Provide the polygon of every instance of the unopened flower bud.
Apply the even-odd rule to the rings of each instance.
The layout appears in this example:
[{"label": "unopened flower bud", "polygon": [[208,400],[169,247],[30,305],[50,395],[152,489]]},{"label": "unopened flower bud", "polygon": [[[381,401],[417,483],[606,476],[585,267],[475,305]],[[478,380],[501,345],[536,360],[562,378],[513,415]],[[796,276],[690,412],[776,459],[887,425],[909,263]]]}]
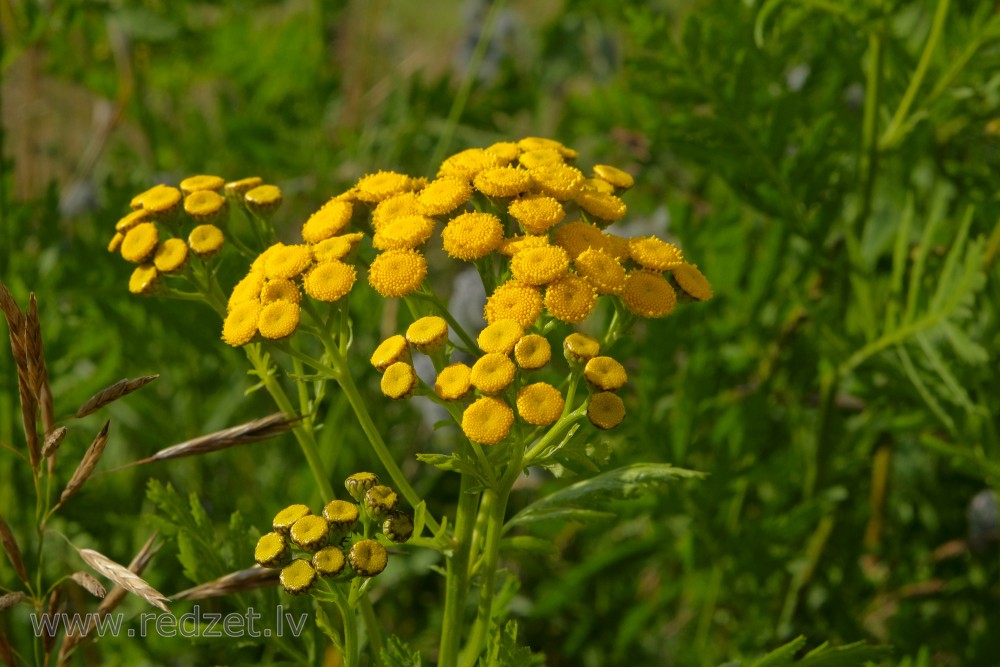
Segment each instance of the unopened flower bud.
[{"label": "unopened flower bud", "polygon": [[310,515],[301,518],[292,525],[290,535],[293,544],[308,552],[314,552],[326,545],[329,533],[329,525],[323,517]]},{"label": "unopened flower bud", "polygon": [[358,502],[362,502],[367,491],[375,486],[379,483],[378,477],[374,473],[366,472],[358,472],[348,477],[345,482],[345,486],[350,495]]},{"label": "unopened flower bud", "polygon": [[382,485],[378,485],[371,488],[365,493],[364,504],[366,510],[371,517],[376,520],[380,520],[386,517],[390,513],[395,510],[398,504],[398,496],[396,492],[389,487]]},{"label": "unopened flower bud", "polygon": [[345,533],[350,531],[356,523],[359,517],[359,509],[356,504],[342,500],[333,500],[324,507],[323,515],[332,530]]},{"label": "unopened flower bud", "polygon": [[287,536],[293,524],[301,518],[311,514],[311,511],[307,505],[301,504],[293,504],[278,512],[275,516],[272,524],[274,531]]},{"label": "unopened flower bud", "polygon": [[414,529],[413,521],[409,515],[399,511],[394,511],[387,517],[383,523],[382,530],[384,534],[390,541],[398,543],[403,543],[409,540],[413,533]]},{"label": "unopened flower bud", "polygon": [[579,333],[571,333],[564,341],[564,355],[566,359],[571,365],[578,364],[584,364],[592,358],[598,355],[600,351],[600,345],[597,339],[585,334]]},{"label": "unopened flower bud", "polygon": [[342,550],[335,546],[328,546],[319,550],[313,555],[311,563],[316,572],[321,576],[326,577],[331,577],[340,574],[344,569],[346,562],[345,556]]}]

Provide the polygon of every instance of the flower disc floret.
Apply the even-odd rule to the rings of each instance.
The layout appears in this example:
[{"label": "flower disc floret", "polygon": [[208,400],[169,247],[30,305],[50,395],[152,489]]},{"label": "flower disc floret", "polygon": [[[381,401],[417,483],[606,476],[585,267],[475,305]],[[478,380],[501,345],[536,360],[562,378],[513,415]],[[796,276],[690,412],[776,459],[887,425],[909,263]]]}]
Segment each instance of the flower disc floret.
[{"label": "flower disc floret", "polygon": [[308,243],[318,243],[339,234],[350,222],[353,211],[353,203],[345,201],[332,199],[312,214],[302,227],[301,234],[304,241]]},{"label": "flower disc floret", "polygon": [[441,370],[435,381],[434,388],[436,395],[443,400],[452,401],[460,399],[468,393],[471,387],[471,368],[465,364],[458,362],[450,365]]},{"label": "flower disc floret", "polygon": [[427,272],[427,263],[425,257],[414,249],[397,249],[383,252],[376,256],[369,269],[368,282],[385,298],[405,296],[417,290],[423,282]]},{"label": "flower disc floret", "polygon": [[609,165],[600,164],[594,166],[593,170],[595,177],[611,184],[616,188],[623,189],[631,188],[634,184],[634,179],[631,174],[613,166]]},{"label": "flower disc floret", "polygon": [[286,279],[276,279],[265,282],[259,297],[262,304],[266,305],[275,301],[283,300],[288,302],[297,304],[301,301],[302,295],[298,287],[294,281]]},{"label": "flower disc floret", "polygon": [[589,248],[578,255],[574,262],[574,267],[579,275],[583,277],[596,289],[599,294],[619,294],[625,285],[626,271],[618,261],[603,249]]},{"label": "flower disc floret", "polygon": [[497,288],[492,295],[488,297],[484,310],[484,316],[487,322],[491,323],[501,320],[513,320],[526,329],[534,323],[541,313],[543,304],[542,295],[538,289],[515,280],[510,280]]},{"label": "flower disc floret", "polygon": [[372,245],[379,250],[414,248],[421,246],[429,239],[434,230],[435,220],[424,215],[415,214],[398,217],[382,224],[377,228],[372,241]]},{"label": "flower disc floret", "polygon": [[565,249],[571,258],[575,260],[582,252],[590,248],[603,249],[607,248],[608,242],[605,236],[597,226],[583,221],[578,220],[563,224],[555,228],[552,233],[553,243]]},{"label": "flower disc floret", "polygon": [[273,340],[279,340],[291,335],[299,325],[300,317],[300,305],[286,301],[278,300],[263,306],[258,321],[258,330],[263,337]]},{"label": "flower disc floret", "polygon": [[262,307],[257,299],[242,301],[232,305],[224,321],[222,335],[223,341],[234,347],[238,347],[250,342],[256,335]]},{"label": "flower disc floret", "polygon": [[450,176],[443,176],[432,181],[420,191],[416,198],[422,213],[431,216],[441,216],[452,212],[465,204],[471,198],[473,190],[468,181],[464,179]]},{"label": "flower disc floret", "polygon": [[588,420],[599,429],[606,430],[615,428],[624,420],[625,414],[624,403],[619,396],[611,392],[599,392],[592,396],[588,405],[587,412]]},{"label": "flower disc floret", "polygon": [[473,386],[484,394],[491,395],[498,394],[508,387],[513,381],[516,369],[515,365],[505,354],[495,353],[488,353],[477,360],[472,367],[470,379]]},{"label": "flower disc floret", "polygon": [[300,595],[306,593],[311,589],[315,582],[317,574],[310,561],[302,558],[297,558],[281,570],[279,580],[284,590],[290,594],[295,595]]},{"label": "flower disc floret", "polygon": [[627,214],[627,207],[623,200],[612,194],[603,193],[585,189],[580,191],[575,200],[578,206],[590,214],[605,221],[611,222],[619,220]]},{"label": "flower disc floret", "polygon": [[405,191],[391,196],[379,202],[372,212],[372,226],[376,231],[386,224],[399,217],[411,215],[422,215],[424,211],[418,199],[418,195],[411,191]]},{"label": "flower disc floret", "polygon": [[120,248],[121,255],[127,261],[135,263],[141,263],[149,259],[156,249],[159,241],[159,234],[155,224],[151,222],[144,222],[136,225],[126,233]]},{"label": "flower disc floret", "polygon": [[627,278],[621,294],[621,298],[629,309],[635,314],[647,319],[663,317],[671,313],[676,305],[676,294],[670,284],[661,274],[646,270],[637,270],[630,273]]},{"label": "flower disc floret", "polygon": [[184,179],[180,182],[179,186],[182,192],[187,196],[199,191],[211,191],[218,193],[223,189],[225,182],[223,178],[213,175],[196,175]]},{"label": "flower disc floret", "polygon": [[407,341],[418,350],[426,354],[432,353],[442,348],[448,340],[448,323],[440,316],[426,316],[416,320],[407,328],[406,336]]},{"label": "flower disc floret", "polygon": [[179,272],[184,266],[186,262],[188,254],[188,245],[181,239],[172,238],[164,241],[158,246],[155,253],[153,262],[156,267],[161,273],[170,274]]},{"label": "flower disc floret", "polygon": [[276,244],[268,249],[264,267],[265,276],[270,279],[292,279],[303,273],[312,263],[312,255],[308,246],[304,245],[292,245]]},{"label": "flower disc floret", "polygon": [[224,244],[224,236],[221,230],[213,224],[202,224],[194,228],[190,233],[188,239],[188,244],[192,252],[201,259],[209,259],[220,252]]},{"label": "flower disc floret", "polygon": [[470,440],[486,445],[493,445],[499,443],[508,435],[514,420],[513,410],[501,399],[494,397],[482,397],[473,402],[463,413],[461,425],[463,432]]},{"label": "flower disc floret", "polygon": [[633,260],[644,268],[659,271],[674,269],[684,263],[681,251],[677,247],[654,236],[635,238],[629,240],[630,254]]},{"label": "flower disc floret", "polygon": [[515,360],[522,369],[533,370],[541,368],[548,364],[551,358],[551,345],[545,337],[538,334],[529,334],[520,339],[515,346],[514,351]]},{"label": "flower disc floret", "polygon": [[306,274],[303,280],[303,287],[308,295],[317,300],[325,302],[336,302],[350,292],[356,280],[356,272],[354,267],[338,260],[333,259],[316,263]]},{"label": "flower disc floret", "polygon": [[464,150],[449,157],[442,163],[438,173],[437,177],[450,176],[471,182],[478,173],[487,169],[501,166],[501,161],[494,155],[481,148],[472,148]]},{"label": "flower disc floret", "polygon": [[134,270],[130,277],[128,285],[129,290],[132,294],[141,295],[149,295],[155,293],[160,285],[160,274],[154,265],[150,263],[146,263],[139,266]]},{"label": "flower disc floret", "polygon": [[481,350],[486,353],[497,353],[507,355],[511,353],[518,342],[524,335],[523,327],[517,322],[513,320],[499,320],[486,326],[479,334],[477,342]]},{"label": "flower disc floret", "polygon": [[569,265],[569,257],[565,250],[558,246],[542,246],[544,247],[527,248],[515,253],[511,261],[510,266],[514,279],[526,284],[537,286],[549,284],[566,275]]},{"label": "flower disc floret", "polygon": [[508,213],[519,222],[525,233],[530,234],[542,234],[563,220],[566,213],[561,203],[555,199],[546,195],[538,194],[529,194],[512,201],[508,208]]},{"label": "flower disc floret", "polygon": [[408,342],[403,335],[396,334],[389,337],[380,344],[373,353],[370,359],[371,364],[381,373],[385,371],[391,365],[400,361],[409,360]]},{"label": "flower disc floret", "polygon": [[627,374],[621,363],[609,356],[595,356],[588,361],[584,369],[584,376],[590,384],[603,391],[614,391],[623,386],[627,380]]},{"label": "flower disc floret", "polygon": [[349,552],[348,559],[353,570],[359,575],[365,577],[373,577],[384,571],[388,560],[388,553],[385,548],[375,540],[364,539],[354,543]]},{"label": "flower disc floret", "polygon": [[409,398],[414,392],[418,383],[416,372],[411,365],[405,362],[396,362],[388,367],[383,374],[380,383],[381,392],[389,398],[396,400]]},{"label": "flower disc floret", "polygon": [[549,425],[558,420],[564,408],[564,400],[558,389],[545,382],[539,382],[525,386],[518,391],[517,402],[518,413],[525,422],[532,425]]},{"label": "flower disc floret", "polygon": [[442,232],[443,245],[446,252],[453,258],[468,261],[472,261],[485,256],[496,249],[503,238],[503,227],[500,219],[490,213],[474,212],[461,214],[449,221]]},{"label": "flower disc floret", "polygon": [[577,168],[561,163],[552,163],[543,165],[527,170],[535,183],[537,190],[560,201],[566,201],[575,198],[581,190],[585,177]]},{"label": "flower disc floret", "polygon": [[693,298],[700,301],[706,301],[712,298],[713,294],[711,285],[707,279],[699,269],[694,265],[685,263],[672,269],[672,276],[680,288],[687,294]]},{"label": "flower disc floret", "polygon": [[513,197],[528,190],[532,184],[532,179],[526,170],[516,167],[504,166],[487,169],[480,172],[475,176],[473,183],[477,190],[490,197],[500,198]]},{"label": "flower disc floret", "polygon": [[592,312],[597,300],[597,294],[593,287],[584,279],[574,274],[569,274],[548,285],[545,292],[544,303],[547,311],[555,318],[568,323],[577,323],[582,321]]},{"label": "flower disc floret", "polygon": [[364,202],[373,203],[382,201],[393,195],[412,189],[410,176],[392,171],[381,170],[373,174],[369,174],[359,179],[355,187],[357,199]]}]

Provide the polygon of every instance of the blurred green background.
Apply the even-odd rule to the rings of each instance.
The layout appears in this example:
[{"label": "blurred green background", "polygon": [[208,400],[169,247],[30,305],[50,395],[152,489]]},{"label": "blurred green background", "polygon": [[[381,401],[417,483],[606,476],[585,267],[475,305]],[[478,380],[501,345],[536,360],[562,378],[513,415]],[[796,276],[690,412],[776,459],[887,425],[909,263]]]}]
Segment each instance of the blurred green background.
[{"label": "blurred green background", "polygon": [[[892,665],[992,665],[1000,651],[998,372],[1000,211],[1000,9],[987,0],[731,0],[447,2],[172,1],[110,2],[0,0],[3,133],[0,184],[0,277],[23,307],[35,292],[58,415],[69,415],[92,393],[120,378],[159,372],[159,381],[72,427],[61,456],[70,467],[108,416],[112,435],[101,469],[108,469],[188,438],[274,411],[264,395],[250,394],[244,356],[219,341],[220,322],[210,309],[128,295],[129,267],[106,253],[107,240],[134,193],[196,173],[264,177],[285,192],[278,223],[291,239],[310,212],[367,172],[390,168],[428,177],[449,152],[529,135],[550,136],[580,151],[580,164],[611,163],[637,175],[622,233],[673,238],[713,282],[716,297],[637,328],[615,353],[630,366],[626,424],[600,440],[611,452],[607,467],[654,459],[709,473],[622,513],[612,524],[548,526],[556,554],[503,561],[521,583],[508,597],[523,640],[554,665],[706,665],[749,660],[801,633],[813,644],[865,640],[894,646]],[[267,525],[275,507],[319,498],[291,437],[202,457],[100,475],[68,506],[58,527],[77,542],[126,563],[155,526],[172,529],[144,492],[150,477],[197,496],[208,518],[203,548],[223,555],[197,574],[181,566],[171,543],[154,559],[146,578],[168,595],[204,579],[249,565],[253,528]],[[453,503],[456,481],[413,460],[434,435],[414,405],[386,404],[364,360],[388,319],[357,301],[356,372],[407,473],[440,514]],[[375,588],[375,608],[390,628],[431,659],[442,585],[429,559],[416,553]],[[89,645],[76,660],[118,664],[211,664],[288,659],[294,646],[122,638]],[[375,465],[338,395],[330,397],[324,455],[333,479]],[[0,510],[17,533],[32,537],[31,480],[19,459],[0,451]],[[0,353],[0,441],[23,447],[13,361]],[[568,481],[539,474],[512,497],[515,508]],[[3,613],[0,628],[20,642],[31,632],[21,614]],[[47,560],[54,572],[82,567],[66,546]],[[213,609],[236,609],[247,600],[216,600]],[[15,578],[0,560],[0,584]]]}]

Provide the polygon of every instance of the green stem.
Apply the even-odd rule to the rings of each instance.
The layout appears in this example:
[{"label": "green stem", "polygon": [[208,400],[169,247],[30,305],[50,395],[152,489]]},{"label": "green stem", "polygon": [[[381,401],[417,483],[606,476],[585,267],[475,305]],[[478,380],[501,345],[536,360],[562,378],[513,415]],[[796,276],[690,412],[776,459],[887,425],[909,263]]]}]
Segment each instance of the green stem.
[{"label": "green stem", "polygon": [[[342,593],[338,593],[335,603],[339,611],[342,618],[344,630],[344,663],[345,667],[358,667],[360,664],[360,647],[358,637],[357,618],[355,613]],[[336,590],[341,590],[337,586]]]},{"label": "green stem", "polygon": [[409,296],[422,299],[432,304],[437,312],[443,317],[451,328],[459,337],[467,349],[463,351],[473,354],[479,349],[477,344],[452,315],[445,304],[434,294],[425,292],[415,292]]},{"label": "green stem", "polygon": [[474,480],[468,475],[462,473],[453,536],[453,552],[447,563],[444,613],[438,663],[439,667],[454,667],[458,664],[460,639],[462,635],[464,612],[468,589],[469,559],[472,540],[472,532],[475,525],[478,495],[469,492]]},{"label": "green stem", "polygon": [[361,596],[358,602],[366,629],[368,640],[373,658],[374,664],[378,665],[382,664],[383,640],[380,626],[372,604],[367,594]]}]

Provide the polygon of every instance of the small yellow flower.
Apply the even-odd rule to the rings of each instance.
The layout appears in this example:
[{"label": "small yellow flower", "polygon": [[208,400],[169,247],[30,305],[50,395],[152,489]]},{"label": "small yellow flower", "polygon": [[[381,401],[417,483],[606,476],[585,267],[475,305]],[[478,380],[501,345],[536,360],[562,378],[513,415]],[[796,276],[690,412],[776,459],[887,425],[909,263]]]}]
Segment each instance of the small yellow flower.
[{"label": "small yellow flower", "polygon": [[188,253],[188,248],[184,241],[180,239],[172,238],[164,241],[159,245],[155,253],[153,261],[155,266],[161,273],[170,274],[179,272],[184,266],[186,262]]},{"label": "small yellow flower", "polygon": [[356,280],[356,272],[354,267],[338,260],[330,260],[316,263],[305,275],[303,282],[303,286],[307,294],[314,299],[325,302],[335,302],[350,292]]},{"label": "small yellow flower", "polygon": [[597,295],[593,287],[584,279],[574,274],[569,274],[548,285],[545,294],[544,303],[547,311],[555,318],[568,323],[578,323],[585,319],[592,311],[597,301]]},{"label": "small yellow flower", "polygon": [[336,576],[344,570],[346,563],[346,559],[342,550],[336,546],[327,546],[317,551],[313,556],[311,560],[311,564],[313,568],[319,576],[328,577]]},{"label": "small yellow flower", "polygon": [[376,249],[381,250],[416,248],[424,244],[430,238],[435,226],[435,219],[422,215],[417,214],[398,217],[382,224],[378,227],[373,237],[372,244]]},{"label": "small yellow flower", "polygon": [[135,263],[141,263],[147,260],[154,252],[158,244],[159,236],[156,225],[150,222],[145,222],[137,225],[126,233],[120,248],[122,256],[125,260]]},{"label": "small yellow flower", "polygon": [[405,362],[396,362],[388,367],[383,374],[380,383],[380,387],[383,394],[392,399],[406,399],[412,396],[418,384],[417,376],[412,366]]},{"label": "small yellow flower", "polygon": [[558,420],[564,408],[564,400],[558,389],[545,382],[537,382],[521,388],[518,393],[517,400],[518,413],[525,422],[532,425],[546,425],[551,424]]},{"label": "small yellow flower", "polygon": [[301,301],[302,295],[296,283],[290,279],[278,279],[268,280],[264,285],[259,296],[262,305],[266,305],[276,301],[283,300],[288,302],[297,304]]},{"label": "small yellow flower", "polygon": [[526,236],[516,235],[515,236],[504,238],[496,250],[501,254],[511,257],[523,250],[530,248],[549,247],[549,241],[547,235],[530,235]]},{"label": "small yellow flower", "polygon": [[190,233],[188,239],[188,244],[192,252],[200,258],[206,260],[212,258],[220,252],[224,244],[224,236],[221,230],[214,225],[208,224],[196,226]]},{"label": "small yellow flower", "polygon": [[461,214],[449,221],[442,232],[442,237],[444,249],[451,257],[467,261],[472,261],[487,255],[498,247],[503,237],[503,227],[500,219],[490,213],[474,212]]},{"label": "small yellow flower", "polygon": [[519,157],[519,163],[524,167],[530,169],[552,164],[560,164],[564,162],[564,158],[560,152],[554,149],[546,148],[542,148],[523,152]]},{"label": "small yellow flower", "polygon": [[460,399],[467,394],[471,387],[471,368],[463,363],[454,363],[441,370],[435,381],[434,388],[435,392],[442,400],[451,401]]},{"label": "small yellow flower", "polygon": [[514,279],[529,285],[539,286],[551,283],[566,275],[569,267],[569,257],[565,250],[558,246],[546,246],[544,247],[526,248],[514,254],[510,266]]},{"label": "small yellow flower", "polygon": [[473,183],[477,190],[490,197],[500,198],[513,197],[529,189],[533,181],[526,170],[509,166],[488,168],[480,172],[475,177]]},{"label": "small yellow flower", "polygon": [[379,202],[372,212],[371,222],[374,229],[378,230],[384,225],[399,217],[425,214],[416,193],[407,191],[389,197]]},{"label": "small yellow flower", "polygon": [[397,172],[381,170],[373,174],[369,174],[359,179],[355,187],[357,199],[364,202],[375,203],[382,201],[392,196],[412,189],[410,177]]},{"label": "small yellow flower", "polygon": [[511,353],[518,342],[524,335],[523,327],[517,322],[513,320],[499,320],[490,324],[481,331],[477,339],[477,343],[482,351],[486,353],[496,353],[507,355]]},{"label": "small yellow flower", "polygon": [[363,238],[364,234],[360,232],[356,232],[329,238],[309,247],[315,261],[319,262],[335,260],[342,260],[352,252]]},{"label": "small yellow flower", "polygon": [[440,316],[427,316],[418,319],[409,326],[406,332],[406,338],[409,343],[418,350],[426,354],[431,354],[443,348],[448,339],[448,323]]},{"label": "small yellow flower", "polygon": [[515,142],[497,142],[487,147],[485,151],[494,156],[503,164],[507,164],[517,159],[521,152],[521,150]]},{"label": "small yellow flower", "polygon": [[570,200],[576,197],[581,190],[585,177],[577,168],[561,163],[552,163],[529,169],[529,173],[534,181],[538,191],[548,195],[560,201]]},{"label": "small yellow flower", "polygon": [[442,163],[438,173],[437,177],[450,176],[469,182],[473,180],[478,173],[487,169],[501,166],[501,159],[481,148],[471,148],[451,156]]},{"label": "small yellow flower", "polygon": [[564,219],[566,213],[561,203],[555,199],[546,195],[536,194],[531,194],[520,197],[511,202],[508,208],[508,213],[519,222],[525,233],[530,234],[543,234]]},{"label": "small yellow flower", "polygon": [[242,301],[232,305],[224,321],[222,339],[228,344],[234,347],[238,347],[250,342],[257,333],[258,322],[262,308],[259,301],[255,299]]},{"label": "small yellow flower", "polygon": [[577,332],[573,332],[564,339],[563,349],[565,358],[571,363],[582,364],[597,356],[600,352],[600,344],[594,337]]},{"label": "small yellow flower", "polygon": [[582,252],[590,248],[606,249],[608,245],[607,238],[596,225],[578,220],[563,224],[555,228],[552,233],[552,239],[555,244],[565,249],[569,255],[574,261]]},{"label": "small yellow flower", "polygon": [[359,518],[359,507],[354,503],[342,500],[332,500],[323,508],[323,515],[333,530],[340,531],[349,531],[357,522]]},{"label": "small yellow flower", "polygon": [[529,334],[520,339],[515,346],[514,355],[518,365],[524,370],[534,370],[544,367],[551,360],[551,345],[545,337],[537,334]]},{"label": "small yellow flower", "polygon": [[280,583],[285,591],[292,595],[300,595],[306,593],[311,589],[315,582],[317,574],[310,561],[302,558],[296,558],[288,565],[281,570],[279,578]]},{"label": "small yellow flower", "polygon": [[661,274],[646,270],[631,271],[626,280],[621,296],[625,304],[635,314],[648,319],[662,317],[669,314],[674,310],[676,303],[676,295],[670,284]]},{"label": "small yellow flower", "polygon": [[501,399],[494,397],[482,397],[473,402],[463,413],[461,427],[466,437],[475,442],[486,445],[493,445],[499,443],[507,436],[514,421],[514,415],[512,409]]},{"label": "small yellow flower", "polygon": [[254,300],[258,300],[265,281],[265,277],[262,270],[251,271],[234,286],[227,305],[227,310],[231,310],[237,304],[247,301]]},{"label": "small yellow flower", "polygon": [[200,223],[220,223],[228,216],[228,200],[212,190],[199,190],[187,196],[184,200],[184,210],[191,218]]},{"label": "small yellow flower", "polygon": [[588,382],[603,391],[613,391],[618,389],[626,383],[627,375],[623,365],[611,357],[603,356],[595,356],[588,361],[584,369],[584,375]]},{"label": "small yellow flower", "polygon": [[180,190],[169,186],[161,185],[150,190],[142,197],[141,204],[143,209],[149,216],[158,220],[167,220],[179,211],[182,197]]},{"label": "small yellow flower", "polygon": [[616,188],[623,189],[630,189],[634,184],[634,178],[628,173],[618,168],[608,165],[599,164],[593,167],[595,177],[609,183]]},{"label": "small yellow flower", "polygon": [[241,179],[226,183],[224,187],[224,191],[227,196],[236,199],[241,199],[245,193],[263,184],[263,179],[259,177],[248,177]]},{"label": "small yellow flower", "polygon": [[134,196],[130,202],[130,208],[134,210],[139,210],[143,209],[142,201],[149,195],[153,194],[162,188],[169,187],[161,184],[158,184]]},{"label": "small yellow flower", "polygon": [[264,535],[259,539],[254,552],[255,561],[261,566],[267,568],[272,568],[281,567],[287,564],[291,559],[291,551],[285,536],[275,532],[271,532]]},{"label": "small yellow flower", "polygon": [[108,252],[114,253],[119,251],[123,242],[125,235],[120,232],[116,232],[109,243],[107,247]]},{"label": "small yellow flower", "polygon": [[182,192],[186,195],[190,195],[195,192],[202,191],[213,191],[218,193],[223,189],[225,182],[223,178],[212,175],[197,175],[183,179],[179,185]]},{"label": "small yellow flower", "polygon": [[353,211],[353,203],[344,201],[332,199],[312,214],[303,225],[301,232],[302,237],[305,242],[315,244],[330,238],[340,233],[350,222]]},{"label": "small yellow flower", "polygon": [[368,277],[369,283],[385,298],[405,296],[417,290],[423,282],[427,272],[427,263],[425,257],[414,249],[398,249],[383,252],[377,255],[369,268]]},{"label": "small yellow flower", "polygon": [[245,192],[243,196],[246,205],[248,209],[259,216],[267,218],[275,212],[280,206],[283,200],[281,191],[277,186],[266,184],[264,185],[259,185]]},{"label": "small yellow flower", "polygon": [[519,147],[522,151],[543,150],[545,149],[558,151],[564,157],[572,159],[577,156],[576,151],[570,149],[560,142],[549,138],[537,137],[525,137],[517,142]]},{"label": "small yellow flower", "polygon": [[288,536],[293,525],[300,519],[311,514],[311,511],[307,505],[301,504],[293,504],[283,509],[276,514],[272,522],[272,527],[274,531],[285,536]]},{"label": "small yellow flower", "polygon": [[574,266],[579,275],[585,278],[596,289],[599,294],[619,294],[625,285],[626,271],[616,259],[609,254],[605,250],[590,248],[579,254],[574,262]]},{"label": "small yellow flower", "polygon": [[672,270],[684,262],[681,251],[674,245],[652,236],[630,239],[629,246],[632,259],[644,268],[656,271]]},{"label": "small yellow flower", "polygon": [[687,294],[693,298],[700,301],[706,301],[712,298],[713,294],[712,288],[708,280],[696,266],[692,264],[685,263],[676,267],[672,270],[672,274],[679,287]]},{"label": "small yellow flower", "polygon": [[467,203],[471,197],[473,192],[472,187],[467,180],[455,177],[443,176],[432,181],[417,194],[417,201],[423,214],[431,216],[440,216],[450,213]]},{"label": "small yellow flower", "polygon": [[516,368],[514,364],[506,355],[497,353],[488,353],[478,359],[472,367],[470,380],[473,386],[484,394],[492,395],[500,393],[512,383],[515,375]]},{"label": "small yellow flower", "polygon": [[300,305],[281,300],[264,305],[260,313],[258,324],[258,330],[263,337],[274,340],[278,340],[291,335],[299,325],[300,317]]},{"label": "small yellow flower", "polygon": [[298,276],[308,269],[312,263],[312,255],[308,246],[304,245],[287,245],[279,243],[268,248],[264,269],[266,277],[270,279],[276,279],[281,278],[292,279]]},{"label": "small yellow flower", "polygon": [[290,538],[293,544],[305,551],[314,552],[326,545],[329,534],[329,525],[323,517],[309,514],[294,522],[290,529]]},{"label": "small yellow flower", "polygon": [[603,243],[600,247],[606,252],[620,262],[625,262],[630,259],[630,239],[622,237],[612,233],[603,233]]},{"label": "small yellow flower", "polygon": [[407,361],[410,359],[408,349],[408,342],[404,336],[396,334],[383,341],[376,349],[373,353],[370,359],[370,363],[374,366],[379,373],[383,373],[391,365],[401,361]]},{"label": "small yellow flower", "polygon": [[140,223],[149,221],[149,214],[144,210],[140,209],[133,211],[122,218],[116,223],[115,228],[116,231],[124,234]]},{"label": "small yellow flower", "polygon": [[373,577],[384,571],[388,560],[388,553],[385,548],[375,540],[363,539],[357,542],[351,547],[348,557],[352,569],[359,575],[365,577]]},{"label": "small yellow flower", "polygon": [[627,206],[621,199],[614,195],[588,190],[581,190],[575,200],[578,206],[592,215],[609,222],[617,221],[625,216],[627,212]]},{"label": "small yellow flower", "polygon": [[491,323],[501,320],[513,320],[526,329],[533,324],[541,313],[543,303],[542,296],[538,289],[515,280],[510,280],[497,288],[487,300],[484,310],[484,316],[487,322]]},{"label": "small yellow flower", "polygon": [[128,284],[129,290],[132,294],[141,295],[149,295],[155,293],[160,285],[160,277],[159,273],[153,264],[148,263],[138,266],[132,273]]},{"label": "small yellow flower", "polygon": [[587,412],[588,420],[595,426],[603,430],[607,430],[615,428],[624,420],[625,414],[624,404],[621,398],[612,392],[599,392],[592,396],[588,405]]},{"label": "small yellow flower", "polygon": [[592,179],[586,179],[583,185],[583,191],[588,191],[607,194],[615,194],[615,187],[606,181],[596,178]]}]

